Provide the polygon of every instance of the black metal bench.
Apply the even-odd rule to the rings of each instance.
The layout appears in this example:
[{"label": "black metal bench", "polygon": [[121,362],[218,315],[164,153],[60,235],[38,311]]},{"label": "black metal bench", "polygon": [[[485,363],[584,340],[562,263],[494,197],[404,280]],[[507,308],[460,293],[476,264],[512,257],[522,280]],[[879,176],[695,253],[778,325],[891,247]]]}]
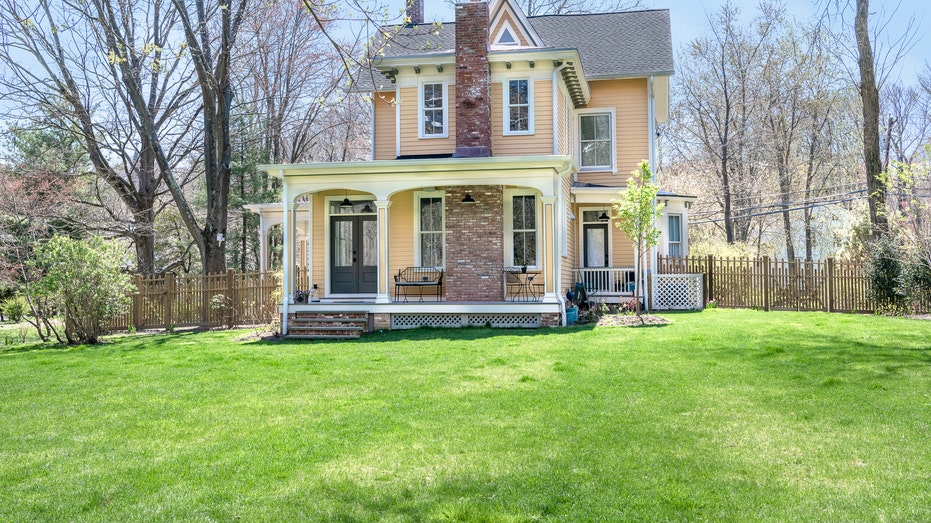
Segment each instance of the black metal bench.
[{"label": "black metal bench", "polygon": [[409,296],[416,295],[422,303],[426,291],[428,296],[435,296],[437,301],[442,300],[443,270],[435,267],[407,267],[394,276],[395,286],[395,299],[396,301],[403,297],[403,301],[407,302]]}]

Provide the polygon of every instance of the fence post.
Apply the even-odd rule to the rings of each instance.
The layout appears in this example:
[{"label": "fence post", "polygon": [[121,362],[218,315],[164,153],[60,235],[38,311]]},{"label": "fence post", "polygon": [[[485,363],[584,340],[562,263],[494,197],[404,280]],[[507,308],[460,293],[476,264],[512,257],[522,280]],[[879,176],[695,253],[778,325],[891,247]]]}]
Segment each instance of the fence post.
[{"label": "fence post", "polygon": [[132,310],[132,315],[131,322],[134,328],[138,331],[142,329],[142,312],[143,308],[142,306],[144,297],[143,294],[143,287],[142,276],[137,274],[134,278],[134,282],[138,291],[133,295]]},{"label": "fence post", "polygon": [[834,258],[830,256],[827,260],[827,268],[826,281],[828,293],[828,312],[834,312],[835,306],[835,296],[834,275],[835,273]]},{"label": "fence post", "polygon": [[712,254],[707,254],[707,291],[706,289],[707,296],[706,301],[711,301],[715,299],[714,292],[714,260]]},{"label": "fence post", "polygon": [[771,311],[771,301],[770,297],[771,291],[771,266],[769,256],[763,256],[763,289],[764,311]]},{"label": "fence post", "polygon": [[165,283],[164,281],[164,286],[166,294],[165,305],[165,327],[166,331],[171,327],[173,319],[173,306],[175,291],[175,275],[169,272],[164,275]]},{"label": "fence post", "polygon": [[[225,297],[226,307],[224,309],[225,314],[229,314],[229,320],[228,324],[231,328],[234,318],[234,310],[238,310],[239,305],[234,302],[234,279],[235,273],[233,269],[228,269],[225,280]],[[235,306],[238,309],[234,309]]]}]

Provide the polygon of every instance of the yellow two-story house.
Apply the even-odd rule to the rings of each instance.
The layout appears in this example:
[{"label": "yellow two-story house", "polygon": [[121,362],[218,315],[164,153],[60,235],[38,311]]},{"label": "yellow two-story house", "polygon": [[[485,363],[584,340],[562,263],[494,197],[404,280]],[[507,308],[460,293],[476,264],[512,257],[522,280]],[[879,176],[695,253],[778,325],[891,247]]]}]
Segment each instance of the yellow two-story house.
[{"label": "yellow two-story house", "polygon": [[[283,204],[263,208],[263,229],[279,221],[285,226],[284,269],[283,332],[297,332],[308,315],[330,316],[353,313],[367,318],[367,328],[401,328],[428,325],[556,326],[565,323],[566,293],[579,283],[602,300],[613,301],[646,294],[634,279],[635,250],[612,222],[611,205],[640,161],[655,159],[656,124],[667,120],[673,60],[668,10],[654,10],[601,14],[527,17],[512,0],[495,0],[458,3],[454,23],[444,23],[437,33],[422,21],[422,3],[413,2],[409,15],[413,23],[391,39],[361,90],[371,97],[373,129],[372,160],[359,162],[261,166],[283,181]],[[658,253],[686,255],[688,211],[692,198],[661,192],[664,208]]]}]

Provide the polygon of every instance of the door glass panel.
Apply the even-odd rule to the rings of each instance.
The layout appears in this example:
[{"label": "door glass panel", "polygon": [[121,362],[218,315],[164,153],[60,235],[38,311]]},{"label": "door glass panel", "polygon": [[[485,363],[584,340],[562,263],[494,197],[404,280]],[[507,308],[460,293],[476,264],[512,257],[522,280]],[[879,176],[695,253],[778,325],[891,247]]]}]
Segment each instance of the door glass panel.
[{"label": "door glass panel", "polygon": [[353,257],[352,253],[353,249],[352,232],[353,225],[352,221],[345,220],[335,221],[333,229],[334,239],[333,245],[334,247],[334,266],[339,267],[351,267],[353,262]]},{"label": "door glass panel", "polygon": [[362,253],[362,261],[364,266],[377,266],[378,262],[377,223],[375,220],[364,220],[362,223],[362,243],[361,247]]},{"label": "door glass panel", "polygon": [[600,227],[590,227],[586,229],[585,244],[587,259],[587,267],[605,267],[606,255],[606,231]]}]

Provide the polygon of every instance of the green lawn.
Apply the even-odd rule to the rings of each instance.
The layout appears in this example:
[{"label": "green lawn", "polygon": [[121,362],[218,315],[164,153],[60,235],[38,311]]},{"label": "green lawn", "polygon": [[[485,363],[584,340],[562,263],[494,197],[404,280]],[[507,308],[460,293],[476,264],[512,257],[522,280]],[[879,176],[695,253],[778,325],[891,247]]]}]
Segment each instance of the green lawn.
[{"label": "green lawn", "polygon": [[574,521],[931,521],[931,321],[832,314],[709,310],[700,313],[670,314],[672,324],[651,328],[591,327],[533,331],[427,330],[376,334],[359,341],[329,343],[235,342],[246,331],[125,337],[103,346],[71,348],[0,347],[0,521],[48,520],[71,521]]}]

